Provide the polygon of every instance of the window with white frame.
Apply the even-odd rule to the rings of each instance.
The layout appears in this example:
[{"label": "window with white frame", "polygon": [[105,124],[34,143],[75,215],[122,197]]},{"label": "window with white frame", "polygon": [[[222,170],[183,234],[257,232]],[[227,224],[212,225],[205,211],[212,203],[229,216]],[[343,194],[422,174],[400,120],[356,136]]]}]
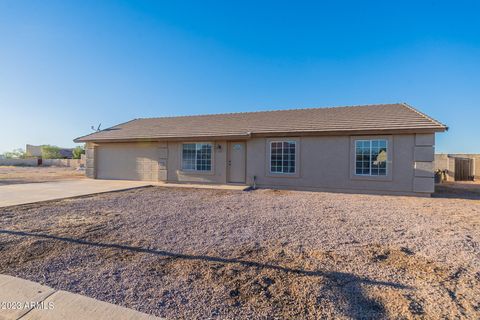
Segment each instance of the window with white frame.
[{"label": "window with white frame", "polygon": [[270,144],[270,173],[294,174],[296,171],[296,154],[297,150],[296,145],[296,141],[271,141]]},{"label": "window with white frame", "polygon": [[212,171],[212,145],[208,143],[187,143],[182,145],[182,170],[193,171]]},{"label": "window with white frame", "polygon": [[387,176],[388,143],[388,141],[384,139],[379,139],[377,140],[355,140],[355,175],[376,176]]}]

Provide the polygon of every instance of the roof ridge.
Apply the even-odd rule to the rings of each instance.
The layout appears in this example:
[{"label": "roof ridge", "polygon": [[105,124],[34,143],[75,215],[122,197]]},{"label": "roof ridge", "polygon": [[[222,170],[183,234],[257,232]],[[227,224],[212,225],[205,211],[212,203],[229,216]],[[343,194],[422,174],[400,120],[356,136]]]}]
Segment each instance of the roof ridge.
[{"label": "roof ridge", "polygon": [[405,102],[401,102],[403,103],[399,103],[402,105],[413,111],[427,119],[443,127],[448,131],[449,127],[448,126],[433,118],[418,110],[412,106]]},{"label": "roof ridge", "polygon": [[399,105],[403,103],[387,103],[385,104],[372,104],[350,105],[339,106],[327,107],[319,107],[301,108],[279,109],[271,110],[253,111],[233,112],[219,113],[203,114],[185,115],[175,116],[153,117],[147,117],[134,119],[131,121],[136,120],[157,119],[176,118],[199,117],[211,116],[228,115],[247,114],[264,113],[275,112],[298,111],[320,109],[330,109],[353,108],[371,107],[380,106],[388,106]]}]

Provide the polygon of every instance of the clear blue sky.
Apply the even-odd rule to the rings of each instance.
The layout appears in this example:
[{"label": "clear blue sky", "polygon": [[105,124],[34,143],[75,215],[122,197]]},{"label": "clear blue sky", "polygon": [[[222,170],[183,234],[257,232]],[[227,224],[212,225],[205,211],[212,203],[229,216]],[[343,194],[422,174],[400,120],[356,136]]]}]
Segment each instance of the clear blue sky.
[{"label": "clear blue sky", "polygon": [[101,122],[103,128],[138,117],[246,111],[325,106],[407,102],[450,126],[450,132],[437,135],[437,152],[480,152],[480,1],[474,1],[288,1],[217,1],[164,1],[34,1],[0,0],[0,152],[23,146],[27,143],[73,146],[73,138],[90,132],[90,126]]}]

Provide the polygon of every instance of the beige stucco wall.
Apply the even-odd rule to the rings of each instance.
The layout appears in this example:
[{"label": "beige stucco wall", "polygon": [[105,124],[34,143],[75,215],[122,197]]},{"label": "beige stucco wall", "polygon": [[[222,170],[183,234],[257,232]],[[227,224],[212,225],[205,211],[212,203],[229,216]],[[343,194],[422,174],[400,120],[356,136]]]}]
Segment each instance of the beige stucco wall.
[{"label": "beige stucco wall", "polygon": [[166,166],[168,153],[167,152],[167,142],[139,142],[137,143],[88,143],[86,146],[86,176],[91,178],[108,179],[142,180],[155,181],[161,181],[166,180],[167,173]]},{"label": "beige stucco wall", "polygon": [[181,170],[181,146],[183,142],[168,142],[168,173],[167,175],[168,181],[179,182],[211,183],[223,184],[227,183],[227,173],[226,169],[227,155],[227,141],[191,141],[194,142],[207,142],[212,143],[213,147],[212,154],[213,164],[212,162],[213,168],[212,172],[204,173],[200,173],[186,172]]},{"label": "beige stucco wall", "polygon": [[[419,192],[424,193],[433,193],[433,149],[431,145],[424,145],[434,143],[433,135],[416,140],[416,135],[412,135],[375,136],[375,138],[383,137],[389,139],[391,157],[389,165],[390,178],[381,179],[368,177],[353,177],[352,144],[354,137],[344,136],[302,137],[296,139],[300,142],[299,169],[298,176],[273,176],[268,173],[267,150],[267,139],[263,138],[252,139],[247,142],[247,183],[252,185],[254,175],[258,186],[300,187],[308,189],[343,190],[348,190],[409,193]],[[424,172],[430,170],[430,174]]]},{"label": "beige stucco wall", "polygon": [[[433,192],[434,185],[433,180],[434,134],[406,134],[404,135],[381,135],[357,137],[343,136],[328,136],[288,138],[298,140],[297,173],[292,176],[273,175],[269,173],[269,167],[267,142],[276,137],[266,138],[255,138],[246,141],[246,184],[253,185],[253,176],[256,176],[256,185],[262,187],[278,187],[304,189],[342,191],[411,194],[415,193],[426,194]],[[228,182],[227,161],[227,141],[203,141],[184,141],[187,142],[207,142],[212,143],[213,169],[210,173],[194,173],[181,170],[181,146],[183,142],[151,142],[158,147],[156,156],[159,162],[159,180],[166,180],[176,182],[211,183],[224,184]],[[358,177],[353,174],[354,166],[353,143],[356,138],[386,138],[389,144],[388,173],[387,177]],[[89,143],[87,147],[87,176],[97,177],[98,161],[95,157],[102,146]],[[129,144],[113,143],[120,148]]]}]

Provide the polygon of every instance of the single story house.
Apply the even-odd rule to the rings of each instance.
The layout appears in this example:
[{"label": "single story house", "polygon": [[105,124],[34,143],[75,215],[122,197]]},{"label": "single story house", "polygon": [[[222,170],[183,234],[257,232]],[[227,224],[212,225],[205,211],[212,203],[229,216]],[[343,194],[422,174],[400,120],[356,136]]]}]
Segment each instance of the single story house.
[{"label": "single story house", "polygon": [[303,109],[188,116],[136,119],[75,139],[76,143],[86,143],[86,175],[91,178],[222,184],[254,184],[259,187],[330,191],[414,195],[429,195],[435,190],[433,177],[435,133],[447,130],[446,126],[404,103],[393,104]]}]

